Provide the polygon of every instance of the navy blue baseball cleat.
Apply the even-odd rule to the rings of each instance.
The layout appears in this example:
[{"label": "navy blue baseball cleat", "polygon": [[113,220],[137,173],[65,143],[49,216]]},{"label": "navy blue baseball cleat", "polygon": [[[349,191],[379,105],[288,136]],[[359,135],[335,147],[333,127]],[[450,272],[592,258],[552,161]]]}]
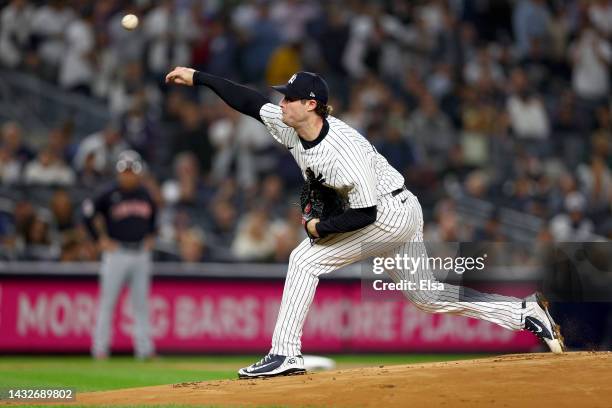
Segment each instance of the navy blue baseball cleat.
[{"label": "navy blue baseball cleat", "polygon": [[525,329],[533,333],[550,348],[553,353],[559,354],[565,352],[565,347],[559,324],[555,323],[549,311],[549,303],[542,294],[538,292],[526,298],[525,301],[532,303],[533,314],[525,317]]},{"label": "navy blue baseball cleat", "polygon": [[306,371],[304,367],[304,361],[302,356],[286,356],[271,354],[267,354],[262,360],[247,367],[241,368],[238,372],[239,378],[248,378],[267,377],[291,375],[304,374]]}]

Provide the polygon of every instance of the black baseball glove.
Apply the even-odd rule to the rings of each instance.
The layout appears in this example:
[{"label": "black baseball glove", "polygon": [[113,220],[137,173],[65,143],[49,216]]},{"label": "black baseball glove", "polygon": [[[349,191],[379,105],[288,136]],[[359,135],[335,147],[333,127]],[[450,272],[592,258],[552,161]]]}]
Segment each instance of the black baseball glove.
[{"label": "black baseball glove", "polygon": [[317,239],[308,232],[307,223],[311,220],[317,218],[321,220],[343,213],[347,204],[347,200],[340,195],[337,191],[324,185],[325,180],[322,175],[316,176],[310,168],[307,168],[306,173],[307,178],[302,188],[300,196],[300,203],[302,214],[302,222],[312,243]]}]

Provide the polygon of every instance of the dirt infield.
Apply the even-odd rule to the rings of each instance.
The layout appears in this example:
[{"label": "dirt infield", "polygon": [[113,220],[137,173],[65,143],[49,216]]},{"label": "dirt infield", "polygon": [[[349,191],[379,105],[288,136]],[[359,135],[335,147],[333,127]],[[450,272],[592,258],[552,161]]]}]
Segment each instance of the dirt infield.
[{"label": "dirt infield", "polygon": [[204,406],[265,406],[354,407],[456,407],[488,407],[492,406],[507,407],[612,407],[612,353],[585,353],[545,354],[523,354],[463,361],[406,365],[382,366],[316,373],[298,376],[251,380],[230,380],[186,383],[142,388],[78,394],[77,404],[98,405],[184,404]]}]

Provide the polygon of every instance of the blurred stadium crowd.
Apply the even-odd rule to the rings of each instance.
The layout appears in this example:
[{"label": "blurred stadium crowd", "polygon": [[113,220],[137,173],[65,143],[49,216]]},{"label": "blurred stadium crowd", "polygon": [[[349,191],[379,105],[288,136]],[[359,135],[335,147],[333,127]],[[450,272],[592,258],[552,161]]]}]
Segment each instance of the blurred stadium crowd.
[{"label": "blurred stadium crowd", "polygon": [[[329,81],[335,115],[361,131],[405,178],[408,188],[417,194],[426,212],[426,241],[585,241],[612,237],[612,128],[610,86],[612,59],[612,0],[532,0],[324,1],[278,0],[234,1],[209,0],[121,1],[54,0],[47,1],[0,1],[0,68],[3,77],[15,72],[53,84],[58,93],[69,92],[103,104],[112,120],[92,134],[81,134],[69,117],[59,115],[48,129],[33,128],[28,121],[6,118],[1,125],[0,156],[0,259],[83,261],[96,259],[99,254],[80,226],[80,201],[113,177],[114,159],[125,148],[136,148],[148,162],[147,183],[161,207],[156,259],[175,261],[286,261],[293,247],[304,237],[297,202],[301,176],[290,155],[279,147],[257,121],[234,112],[208,90],[164,86],[163,75],[173,66],[190,66],[271,92],[268,85],[285,83],[296,70],[319,71]],[[142,20],[136,31],[125,31],[119,23],[124,13],[136,13]]]}]

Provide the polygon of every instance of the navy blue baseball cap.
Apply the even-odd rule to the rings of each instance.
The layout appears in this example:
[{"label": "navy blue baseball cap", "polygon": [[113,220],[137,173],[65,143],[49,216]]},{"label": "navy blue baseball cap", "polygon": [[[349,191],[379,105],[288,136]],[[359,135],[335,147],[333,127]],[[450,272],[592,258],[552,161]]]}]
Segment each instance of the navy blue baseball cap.
[{"label": "navy blue baseball cap", "polygon": [[329,87],[323,78],[315,73],[302,71],[295,74],[291,77],[286,85],[273,86],[274,89],[289,98],[294,99],[313,99],[321,102],[326,105],[328,101]]}]

